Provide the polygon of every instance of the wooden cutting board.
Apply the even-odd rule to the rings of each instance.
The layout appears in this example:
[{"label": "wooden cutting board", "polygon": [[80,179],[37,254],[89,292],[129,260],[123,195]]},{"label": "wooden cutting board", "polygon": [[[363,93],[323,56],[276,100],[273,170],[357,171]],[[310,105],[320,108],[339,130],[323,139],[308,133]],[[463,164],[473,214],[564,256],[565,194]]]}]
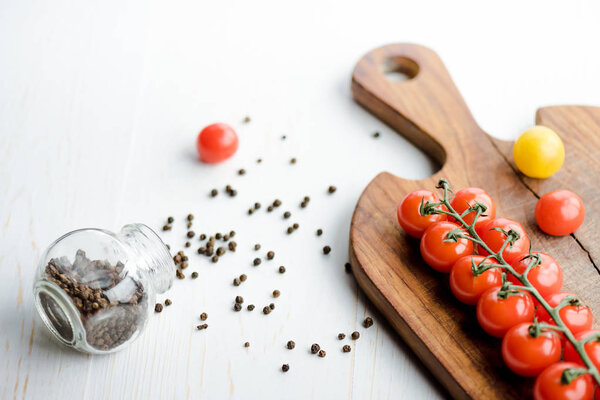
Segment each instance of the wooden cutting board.
[{"label": "wooden cutting board", "polygon": [[[359,61],[353,73],[352,88],[355,99],[365,108],[430,155],[442,168],[431,177],[419,181],[405,180],[383,171],[372,180],[361,195],[352,218],[350,236],[350,255],[353,272],[360,286],[432,373],[455,398],[496,399],[529,398],[534,381],[514,375],[504,366],[500,351],[501,341],[488,336],[478,325],[474,309],[457,301],[450,292],[447,275],[435,272],[424,264],[419,253],[418,241],[407,236],[396,221],[396,206],[408,192],[422,188],[433,190],[439,178],[447,178],[455,190],[470,186],[485,188],[495,200],[498,214],[522,222],[529,234],[534,250],[550,253],[563,266],[565,278],[564,289],[580,294],[600,320],[599,230],[595,224],[600,218],[600,181],[600,108],[572,106],[545,107],[537,111],[536,123],[551,127],[561,136],[566,148],[566,163],[554,177],[544,180],[529,179],[517,172],[512,159],[512,143],[499,141],[490,137],[478,126],[437,54],[428,48],[412,44],[393,44],[373,50]],[[535,226],[534,209],[537,199],[545,193],[556,189],[570,189],[581,196],[586,207],[586,220],[575,235],[558,238],[546,236]],[[401,82],[390,80],[386,72],[403,72],[412,79]]]}]

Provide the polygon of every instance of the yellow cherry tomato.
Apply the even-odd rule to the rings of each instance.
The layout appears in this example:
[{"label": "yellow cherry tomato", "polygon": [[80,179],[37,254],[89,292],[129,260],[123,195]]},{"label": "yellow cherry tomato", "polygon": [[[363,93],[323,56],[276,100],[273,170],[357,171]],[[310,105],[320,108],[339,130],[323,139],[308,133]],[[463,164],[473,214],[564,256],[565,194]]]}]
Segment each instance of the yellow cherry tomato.
[{"label": "yellow cherry tomato", "polygon": [[536,126],[524,132],[516,141],[513,148],[513,154],[514,160],[519,170],[527,176],[534,178],[548,178],[558,171],[561,167],[564,161],[564,146],[559,136],[552,129],[542,126]]}]

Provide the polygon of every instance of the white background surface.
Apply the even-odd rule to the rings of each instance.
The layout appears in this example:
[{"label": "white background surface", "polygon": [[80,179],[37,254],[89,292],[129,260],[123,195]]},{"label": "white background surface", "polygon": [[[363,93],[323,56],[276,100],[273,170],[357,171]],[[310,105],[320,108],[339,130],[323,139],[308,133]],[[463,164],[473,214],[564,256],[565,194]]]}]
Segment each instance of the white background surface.
[{"label": "white background surface", "polygon": [[[505,1],[494,7],[489,2],[277,1],[48,1],[0,0],[0,355],[0,398],[225,398],[354,399],[436,398],[444,395],[390,328],[360,295],[352,277],[344,273],[350,213],[362,189],[378,171],[387,170],[408,178],[426,177],[433,167],[424,155],[352,102],[349,86],[352,68],[362,54],[382,44],[404,41],[426,44],[438,51],[484,130],[510,140],[531,124],[537,106],[568,103],[600,104],[599,6],[597,2]],[[190,251],[191,268],[201,274],[198,280],[177,281],[168,295],[174,305],[152,318],[143,336],[129,348],[113,356],[89,357],[62,348],[51,341],[35,312],[31,296],[32,275],[40,253],[56,237],[75,228],[96,227],[118,230],[123,224],[140,221],[158,229],[169,214],[179,219],[175,230],[162,236],[177,250],[185,243],[183,218],[191,211],[196,215],[195,232],[237,231],[238,252],[213,265]],[[204,125],[217,121],[230,122],[239,132],[241,146],[234,159],[208,168],[195,160],[194,137]],[[230,311],[237,293],[262,309],[274,288],[283,292],[272,315]],[[342,354],[336,334],[357,329],[363,334],[350,354]],[[276,252],[276,260],[251,268],[255,241]],[[232,184],[240,194],[235,198],[208,199],[209,189]],[[308,348],[315,341],[329,352],[324,360],[308,354]],[[264,213],[264,205],[278,197],[284,204],[275,214]],[[207,332],[193,330],[202,311],[209,313]],[[244,212],[257,200],[264,204],[262,212],[249,218]],[[249,274],[248,282],[236,289],[230,282],[241,273]],[[359,325],[366,315],[374,315],[376,325],[366,331]],[[289,237],[283,231],[290,223],[299,222],[301,229]],[[312,197],[309,208],[302,210],[297,206],[305,194]],[[333,197],[324,193],[331,183],[339,188]],[[292,352],[283,347],[290,338],[298,344]],[[334,249],[326,258],[320,250],[327,243]],[[294,215],[288,222],[280,218],[286,209]],[[289,270],[284,276],[275,272],[282,263]],[[279,370],[283,362],[291,364],[287,375]],[[321,226],[326,233],[318,239],[313,233]],[[240,177],[234,172],[243,166],[248,175]],[[240,123],[245,115],[253,117],[250,125]],[[370,136],[376,129],[383,133],[377,141]],[[295,167],[288,164],[291,157],[299,158]]]}]

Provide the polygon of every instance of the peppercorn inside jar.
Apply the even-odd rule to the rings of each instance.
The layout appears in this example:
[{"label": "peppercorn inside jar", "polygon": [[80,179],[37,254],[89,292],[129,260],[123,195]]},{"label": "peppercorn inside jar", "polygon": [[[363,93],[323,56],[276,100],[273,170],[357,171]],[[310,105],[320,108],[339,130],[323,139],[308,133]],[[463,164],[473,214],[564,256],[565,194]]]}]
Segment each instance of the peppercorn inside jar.
[{"label": "peppercorn inside jar", "polygon": [[163,293],[171,287],[175,274],[175,267],[168,249],[155,232],[143,224],[125,225],[118,234],[99,229],[82,229],[71,232],[58,239],[48,247],[39,262],[34,283],[34,297],[37,310],[48,329],[62,343],[83,352],[99,354],[120,350],[135,340],[144,329],[157,293]]}]

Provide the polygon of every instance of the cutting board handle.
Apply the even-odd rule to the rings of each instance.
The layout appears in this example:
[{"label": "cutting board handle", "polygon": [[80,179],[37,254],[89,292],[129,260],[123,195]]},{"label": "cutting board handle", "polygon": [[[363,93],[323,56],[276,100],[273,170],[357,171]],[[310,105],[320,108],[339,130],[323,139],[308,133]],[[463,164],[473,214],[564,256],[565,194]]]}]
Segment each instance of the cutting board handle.
[{"label": "cutting board handle", "polygon": [[[403,43],[383,46],[368,53],[357,63],[352,76],[352,89],[355,99],[363,106],[427,153],[445,169],[464,169],[464,162],[460,155],[465,143],[470,140],[481,140],[483,131],[479,128],[439,56],[427,47],[413,44]],[[404,81],[395,81],[389,78],[393,72],[404,74],[408,79]]]}]

